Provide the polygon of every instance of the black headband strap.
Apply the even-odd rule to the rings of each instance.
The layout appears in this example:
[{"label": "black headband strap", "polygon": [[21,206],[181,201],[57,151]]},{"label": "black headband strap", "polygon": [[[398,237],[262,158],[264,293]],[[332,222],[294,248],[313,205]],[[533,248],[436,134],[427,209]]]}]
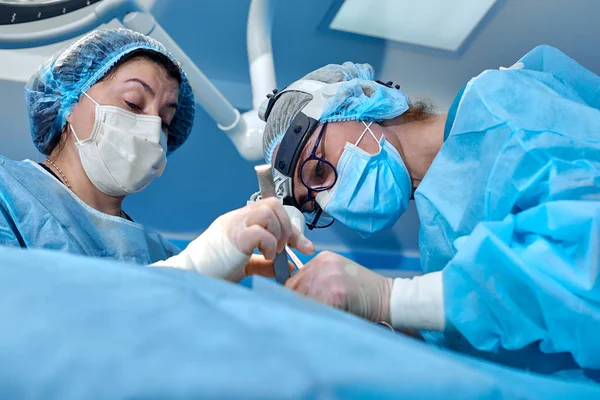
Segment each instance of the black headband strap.
[{"label": "black headband strap", "polygon": [[291,123],[286,132],[279,147],[275,161],[274,166],[279,172],[285,176],[292,178],[294,171],[303,148],[306,142],[319,123],[318,121],[305,115],[304,113],[299,112]]}]

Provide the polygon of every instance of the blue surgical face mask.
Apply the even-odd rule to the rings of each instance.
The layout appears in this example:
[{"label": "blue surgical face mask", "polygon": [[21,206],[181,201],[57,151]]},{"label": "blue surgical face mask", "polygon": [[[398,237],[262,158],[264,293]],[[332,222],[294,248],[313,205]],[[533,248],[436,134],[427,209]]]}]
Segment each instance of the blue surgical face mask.
[{"label": "blue surgical face mask", "polygon": [[337,166],[338,179],[332,190],[321,192],[316,196],[316,200],[322,209],[335,219],[350,228],[364,235],[368,235],[381,230],[391,227],[407,209],[412,190],[412,186],[409,173],[402,159],[396,149],[388,143],[383,135],[379,141],[380,149],[377,154],[369,154],[357,146],[367,131],[377,140],[369,125],[363,122],[367,128],[355,144],[347,143]]}]

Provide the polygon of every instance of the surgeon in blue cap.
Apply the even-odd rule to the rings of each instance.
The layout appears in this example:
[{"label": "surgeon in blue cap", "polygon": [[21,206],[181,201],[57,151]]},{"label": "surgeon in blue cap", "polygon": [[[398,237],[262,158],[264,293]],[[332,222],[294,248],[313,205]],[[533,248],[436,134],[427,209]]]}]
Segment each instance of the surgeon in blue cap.
[{"label": "surgeon in blue cap", "polygon": [[[195,109],[192,89],[179,63],[155,40],[139,33],[123,29],[104,29],[89,33],[42,65],[26,85],[26,100],[34,145],[48,158],[40,164],[29,161],[17,162],[0,156],[0,245],[59,250],[77,254],[156,266],[180,268],[219,278],[237,281],[250,274],[272,275],[272,259],[288,242],[305,253],[313,251],[312,245],[292,224],[282,205],[276,200],[268,199],[219,217],[202,235],[181,251],[158,234],[134,222],[121,207],[123,199],[128,195],[142,190],[163,173],[169,156],[184,143],[191,133]],[[251,255],[258,248],[264,256]]]},{"label": "surgeon in blue cap", "polygon": [[468,82],[456,97],[447,113],[435,115],[425,103],[412,103],[398,87],[374,80],[374,70],[367,64],[326,65],[270,97],[264,116],[267,122],[264,140],[264,156],[277,170],[277,180],[287,203],[295,205],[306,214],[309,228],[324,228],[337,221],[365,236],[395,225],[413,196],[420,221],[419,244],[423,275],[410,279],[384,277],[334,253],[322,252],[285,284],[292,290],[373,321],[385,321],[400,329],[419,329],[428,342],[546,374],[566,370],[587,371],[600,369],[600,129],[600,78],[554,48],[540,45],[511,67],[485,71]]}]

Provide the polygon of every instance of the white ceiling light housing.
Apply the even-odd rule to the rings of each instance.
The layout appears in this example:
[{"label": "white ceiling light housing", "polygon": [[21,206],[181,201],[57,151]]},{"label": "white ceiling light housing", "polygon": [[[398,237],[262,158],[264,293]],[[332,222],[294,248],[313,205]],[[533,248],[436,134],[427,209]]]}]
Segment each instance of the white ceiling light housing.
[{"label": "white ceiling light housing", "polygon": [[450,51],[457,51],[463,43],[497,1],[498,0],[345,0],[330,24],[331,29],[381,38],[415,45],[424,46]]}]

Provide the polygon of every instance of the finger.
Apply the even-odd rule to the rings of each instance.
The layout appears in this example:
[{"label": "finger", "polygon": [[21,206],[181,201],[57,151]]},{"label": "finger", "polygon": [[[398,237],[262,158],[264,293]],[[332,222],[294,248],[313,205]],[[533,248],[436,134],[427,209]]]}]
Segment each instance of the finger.
[{"label": "finger", "polygon": [[302,280],[308,278],[312,274],[313,274],[312,270],[319,267],[322,263],[325,258],[320,255],[325,253],[321,253],[315,257],[311,260],[310,260],[293,276],[286,282],[286,287],[287,287],[293,290],[297,290],[298,286]]},{"label": "finger", "polygon": [[286,282],[285,286],[291,290],[303,295],[309,295],[309,289],[310,285],[308,284],[312,279],[311,274],[302,269],[298,271],[295,275],[289,278]]},{"label": "finger", "polygon": [[258,275],[271,278],[274,277],[274,273],[273,262],[268,260],[262,255],[253,254],[250,259],[245,268],[245,272],[246,276]]},{"label": "finger", "polygon": [[277,241],[275,237],[268,231],[264,228],[258,225],[253,225],[246,229],[245,235],[248,237],[247,241],[251,244],[247,247],[257,248],[261,254],[263,254],[265,258],[269,260],[273,260],[276,255],[277,245]]},{"label": "finger", "polygon": [[302,270],[299,270],[296,274],[290,277],[285,283],[285,287],[286,287],[292,290],[296,290],[298,284],[302,278]]},{"label": "finger", "polygon": [[298,250],[305,255],[309,255],[315,253],[315,248],[314,244],[299,231],[296,227],[292,226],[292,230],[293,232],[291,237],[289,241],[290,245]]},{"label": "finger", "polygon": [[313,297],[311,293],[312,283],[315,278],[314,273],[303,273],[300,277],[293,290],[298,293],[308,297]]},{"label": "finger", "polygon": [[282,251],[289,241],[293,234],[293,226],[289,217],[282,204],[278,200],[272,207],[272,209],[279,221],[281,230],[281,234],[278,240],[278,252]]},{"label": "finger", "polygon": [[279,220],[273,209],[264,204],[259,207],[257,207],[248,214],[250,214],[247,218],[246,222],[246,226],[249,227],[255,225],[259,226],[266,229],[268,231],[277,239],[281,236],[281,225]]}]

